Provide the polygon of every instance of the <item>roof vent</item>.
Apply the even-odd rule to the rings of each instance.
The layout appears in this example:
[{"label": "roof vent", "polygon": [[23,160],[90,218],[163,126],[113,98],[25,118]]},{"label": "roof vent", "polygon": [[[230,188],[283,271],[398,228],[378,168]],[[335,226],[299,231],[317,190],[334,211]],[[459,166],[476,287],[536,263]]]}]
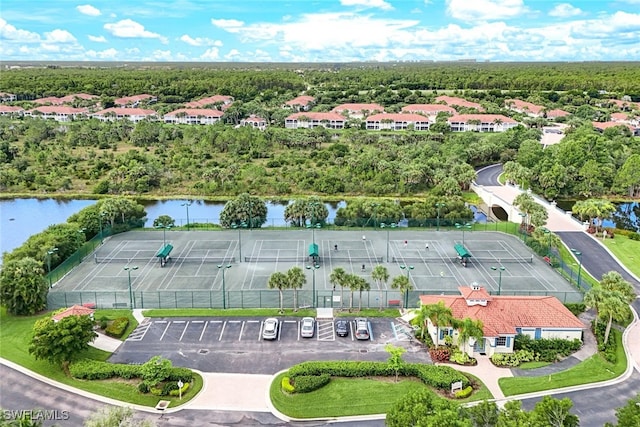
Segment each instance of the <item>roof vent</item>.
[{"label": "roof vent", "polygon": [[475,291],[480,290],[480,285],[476,282],[472,282],[470,288],[471,286],[471,289]]}]

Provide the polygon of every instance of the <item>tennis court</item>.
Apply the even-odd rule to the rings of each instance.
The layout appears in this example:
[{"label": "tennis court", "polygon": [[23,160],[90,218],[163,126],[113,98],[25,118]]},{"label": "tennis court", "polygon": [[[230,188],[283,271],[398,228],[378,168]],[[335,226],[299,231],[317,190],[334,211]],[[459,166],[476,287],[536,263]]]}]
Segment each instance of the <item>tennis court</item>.
[{"label": "tennis court", "polygon": [[[393,277],[407,274],[415,289],[410,295],[412,306],[420,293],[457,293],[457,287],[477,283],[495,294],[556,295],[563,301],[581,299],[572,287],[514,236],[497,232],[466,232],[463,239],[459,231],[417,231],[403,228],[390,231],[354,230],[264,230],[176,231],[135,231],[112,236],[89,257],[56,284],[50,293],[50,302],[73,299],[73,293],[85,293],[80,299],[94,298],[117,299],[117,306],[131,305],[135,297],[138,307],[144,299],[149,307],[156,299],[159,305],[169,292],[174,293],[172,304],[186,304],[190,306],[252,305],[277,307],[278,291],[267,291],[269,278],[275,271],[285,272],[295,265],[303,269],[308,281],[300,292],[300,305],[311,305],[316,297],[319,305],[334,304],[340,291],[329,282],[329,276],[335,268],[364,277],[371,286],[371,292],[363,292],[363,306],[387,305],[388,301],[400,298],[400,293],[390,288]],[[378,284],[371,277],[372,270],[378,265],[386,266],[390,277],[387,283]],[[166,244],[173,246],[164,267],[156,255]],[[462,245],[470,255],[465,267],[453,245]],[[314,256],[310,256],[313,244],[317,245]],[[128,294],[130,282],[132,296]]]}]

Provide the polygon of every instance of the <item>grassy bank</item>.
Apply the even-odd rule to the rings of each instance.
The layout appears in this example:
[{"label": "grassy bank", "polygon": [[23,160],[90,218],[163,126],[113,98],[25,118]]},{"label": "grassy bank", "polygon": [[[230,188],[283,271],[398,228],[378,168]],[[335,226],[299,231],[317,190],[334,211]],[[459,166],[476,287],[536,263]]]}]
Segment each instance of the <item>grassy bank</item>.
[{"label": "grassy bank", "polygon": [[615,255],[622,264],[634,274],[640,278],[640,241],[634,241],[623,235],[616,234],[615,239],[605,239],[604,242],[605,246]]},{"label": "grassy bank", "polygon": [[[33,336],[32,332],[33,326],[36,321],[49,315],[48,313],[25,317],[17,317],[8,315],[3,307],[0,313],[0,357],[9,360],[30,370],[58,382],[93,393],[128,403],[146,406],[154,407],[161,398],[151,395],[143,395],[138,392],[135,385],[122,381],[87,381],[77,380],[66,375],[60,367],[43,360],[36,360],[28,351],[29,344]],[[171,401],[171,407],[186,403],[195,396],[202,387],[202,378],[194,373],[194,386],[181,401],[176,397],[162,397],[162,399]],[[87,358],[95,360],[105,361],[109,358],[110,353],[91,347],[79,355],[80,358]]]}]

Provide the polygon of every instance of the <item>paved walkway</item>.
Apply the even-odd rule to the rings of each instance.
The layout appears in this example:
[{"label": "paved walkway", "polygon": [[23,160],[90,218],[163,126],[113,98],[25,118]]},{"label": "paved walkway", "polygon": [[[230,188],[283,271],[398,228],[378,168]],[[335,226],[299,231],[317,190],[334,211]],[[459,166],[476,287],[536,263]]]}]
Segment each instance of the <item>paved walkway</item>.
[{"label": "paved walkway", "polygon": [[228,373],[207,373],[201,372],[204,382],[203,390],[191,401],[185,405],[185,409],[225,410],[238,411],[271,412],[269,401],[269,389],[273,379],[273,375],[252,375]]}]

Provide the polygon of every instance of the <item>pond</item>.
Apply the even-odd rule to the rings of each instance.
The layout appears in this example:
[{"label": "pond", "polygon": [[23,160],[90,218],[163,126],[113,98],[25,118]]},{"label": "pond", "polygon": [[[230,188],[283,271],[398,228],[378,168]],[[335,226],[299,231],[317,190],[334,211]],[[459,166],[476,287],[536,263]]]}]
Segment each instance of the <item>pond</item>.
[{"label": "pond", "polygon": [[[619,203],[615,204],[617,209],[612,219],[603,220],[603,226],[636,231],[640,231],[640,202],[630,202],[626,203]],[[561,201],[557,201],[557,206],[566,211],[571,211],[572,208],[576,201],[563,200]]]}]

